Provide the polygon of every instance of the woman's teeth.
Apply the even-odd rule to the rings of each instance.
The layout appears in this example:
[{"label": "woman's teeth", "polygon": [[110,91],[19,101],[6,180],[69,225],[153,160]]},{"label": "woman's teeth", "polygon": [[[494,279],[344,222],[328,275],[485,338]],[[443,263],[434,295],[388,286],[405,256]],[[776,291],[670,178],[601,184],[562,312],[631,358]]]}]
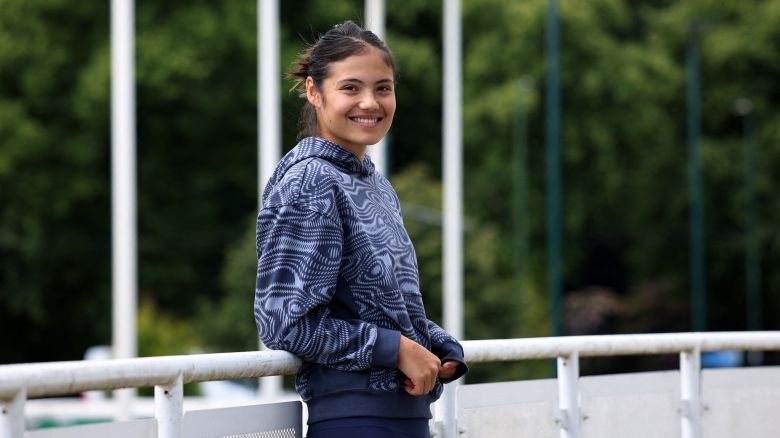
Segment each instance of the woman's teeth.
[{"label": "woman's teeth", "polygon": [[378,123],[379,119],[377,118],[363,118],[353,117],[352,120],[363,124],[374,124]]}]

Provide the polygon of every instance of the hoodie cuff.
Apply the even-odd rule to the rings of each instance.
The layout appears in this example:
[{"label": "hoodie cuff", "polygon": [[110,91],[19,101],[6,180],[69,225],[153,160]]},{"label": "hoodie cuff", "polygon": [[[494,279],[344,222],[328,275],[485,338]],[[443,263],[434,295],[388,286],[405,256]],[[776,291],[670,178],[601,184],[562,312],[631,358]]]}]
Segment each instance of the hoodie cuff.
[{"label": "hoodie cuff", "polygon": [[397,368],[398,362],[401,332],[377,327],[377,337],[373,351],[373,365],[388,368]]},{"label": "hoodie cuff", "polygon": [[453,361],[458,363],[456,371],[453,377],[449,379],[441,379],[443,383],[448,383],[457,380],[468,372],[468,367],[465,362],[463,350],[459,343],[446,343],[441,345],[437,352],[436,352],[442,363]]}]

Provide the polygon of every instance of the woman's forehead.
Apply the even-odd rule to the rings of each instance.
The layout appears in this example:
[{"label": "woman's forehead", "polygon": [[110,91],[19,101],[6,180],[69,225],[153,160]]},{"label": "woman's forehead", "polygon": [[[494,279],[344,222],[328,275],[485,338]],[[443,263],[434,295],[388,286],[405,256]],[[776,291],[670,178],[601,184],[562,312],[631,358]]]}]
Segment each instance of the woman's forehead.
[{"label": "woman's forehead", "polygon": [[394,81],[394,73],[392,68],[386,61],[384,56],[376,50],[372,50],[367,52],[353,55],[329,65],[329,72],[328,79],[335,81],[352,81],[368,83],[369,82]]}]

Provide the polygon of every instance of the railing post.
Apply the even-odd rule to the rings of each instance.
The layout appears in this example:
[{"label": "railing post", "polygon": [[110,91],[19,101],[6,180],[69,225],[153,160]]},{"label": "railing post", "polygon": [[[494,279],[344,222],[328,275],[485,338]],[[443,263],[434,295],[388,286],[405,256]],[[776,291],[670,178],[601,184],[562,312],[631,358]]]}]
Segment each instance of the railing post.
[{"label": "railing post", "polygon": [[23,387],[11,399],[5,400],[0,400],[0,438],[22,438],[25,432],[24,407],[26,400],[26,391]]},{"label": "railing post", "polygon": [[444,385],[444,389],[441,397],[435,406],[436,408],[435,416],[436,420],[434,424],[435,428],[432,432],[433,438],[456,438],[461,434],[457,422],[457,388],[459,385],[459,380],[448,384]]},{"label": "railing post", "polygon": [[560,429],[560,438],[578,438],[580,435],[580,423],[579,400],[578,386],[579,376],[579,355],[576,351],[567,356],[562,356],[557,358],[558,382],[559,416],[557,419]]},{"label": "railing post", "polygon": [[182,375],[178,374],[175,380],[169,385],[161,385],[155,386],[155,417],[158,423],[158,438],[182,438],[183,400],[183,382]]},{"label": "railing post", "polygon": [[680,353],[681,396],[681,405],[680,409],[681,419],[681,438],[701,438],[701,411],[700,388],[700,350],[698,347],[691,351],[684,351]]}]

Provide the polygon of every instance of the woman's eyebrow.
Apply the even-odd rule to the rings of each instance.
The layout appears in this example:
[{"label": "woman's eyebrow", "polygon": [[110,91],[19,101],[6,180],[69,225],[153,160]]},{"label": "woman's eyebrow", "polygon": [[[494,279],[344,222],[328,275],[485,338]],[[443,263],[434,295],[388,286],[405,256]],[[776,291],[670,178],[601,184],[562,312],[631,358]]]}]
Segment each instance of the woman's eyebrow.
[{"label": "woman's eyebrow", "polygon": [[[363,84],[366,82],[362,80],[357,78],[346,78],[339,81],[337,82],[340,83],[347,83],[352,82],[356,83]],[[385,83],[393,83],[394,81],[395,80],[389,78],[385,78],[379,80],[375,82],[376,84]]]}]

